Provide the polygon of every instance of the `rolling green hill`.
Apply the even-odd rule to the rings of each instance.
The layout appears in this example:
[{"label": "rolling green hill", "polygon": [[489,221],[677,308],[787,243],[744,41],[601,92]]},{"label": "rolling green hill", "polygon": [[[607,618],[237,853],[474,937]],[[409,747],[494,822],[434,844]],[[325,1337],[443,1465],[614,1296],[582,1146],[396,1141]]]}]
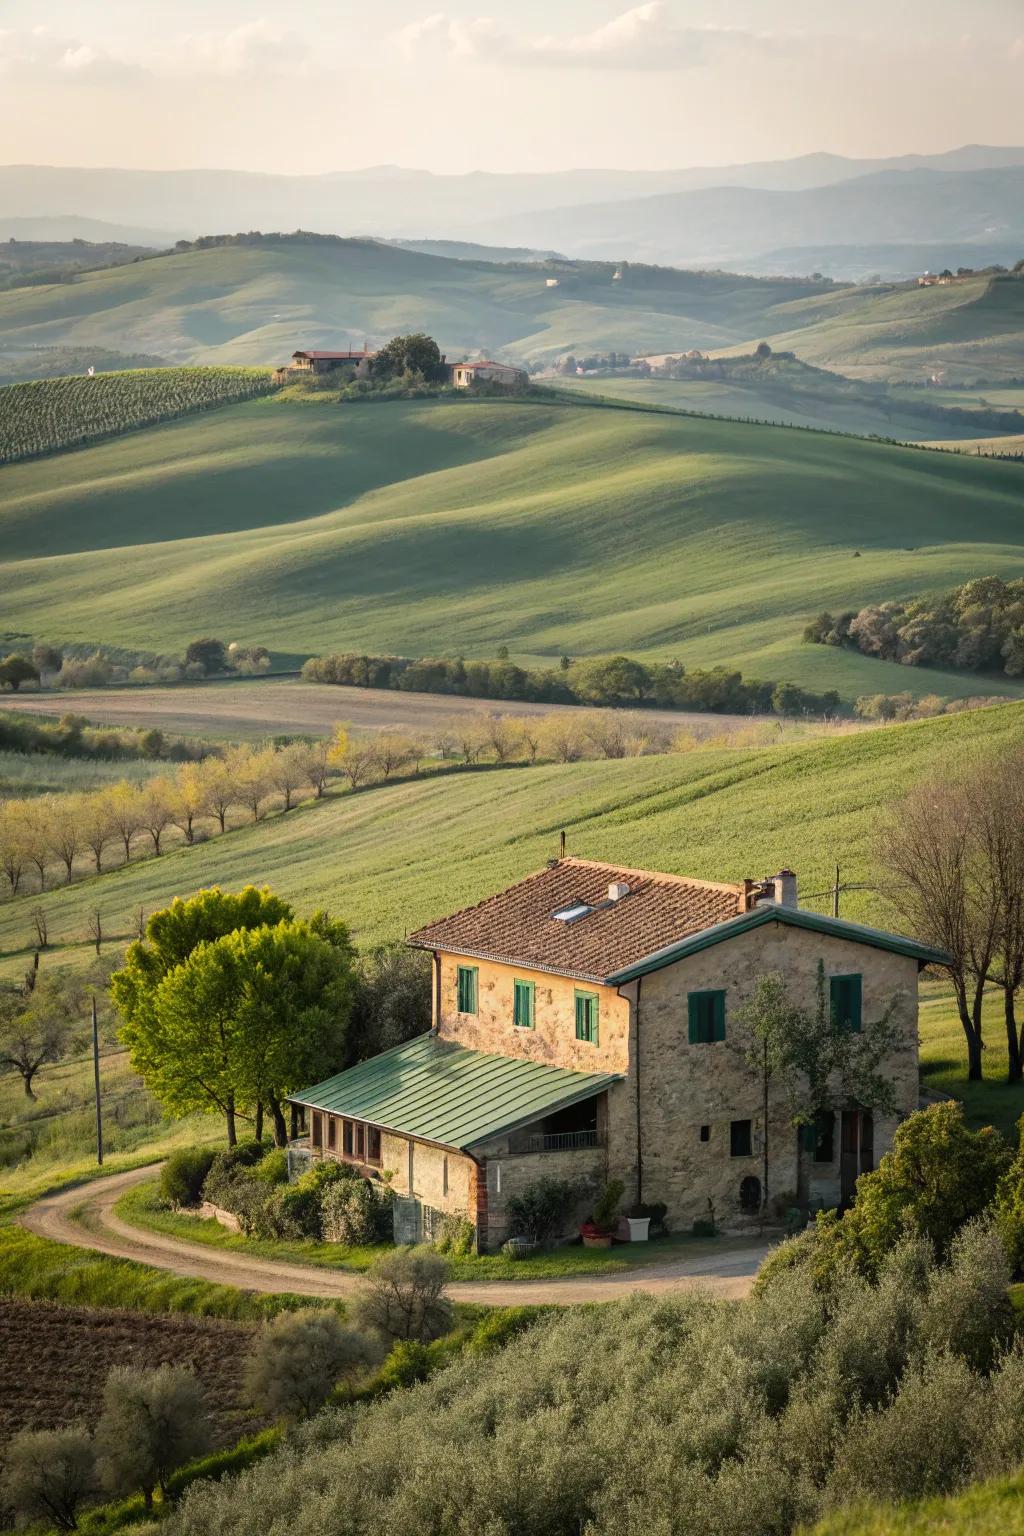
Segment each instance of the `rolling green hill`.
[{"label": "rolling green hill", "polygon": [[738,666],[748,675],[792,679],[818,691],[971,693],[1015,690],[967,677],[910,669],[799,641],[805,619],[824,607],[840,610],[996,572],[1008,577],[1024,571],[1021,468],[813,433],[701,420],[622,406],[444,399],[342,406],[269,397],[0,471],[0,522],[7,627],[44,638],[171,650],[206,632],[296,655],[353,648],[418,655],[455,650],[492,657],[501,643],[522,657],[627,652]]},{"label": "rolling green hill", "polygon": [[297,347],[360,345],[417,329],[431,332],[450,356],[501,350],[518,359],[541,360],[575,349],[595,347],[644,350],[725,347],[765,330],[765,315],[783,301],[826,292],[829,284],[634,267],[613,281],[614,264],[553,263],[537,266],[449,259],[372,241],[310,236],[209,244],[78,277],[76,282],[0,293],[0,346],[97,345],[131,352],[146,351],[180,362],[276,364],[286,360]]},{"label": "rolling green hill", "polygon": [[922,381],[938,373],[949,383],[979,380],[1019,380],[1024,374],[1024,274],[1013,277],[968,277],[946,286],[919,287],[915,284],[863,289],[835,289],[830,293],[782,304],[772,312],[770,342],[779,348],[795,348],[804,360],[848,374]]},{"label": "rolling green hill", "polygon": [[[1024,742],[1024,705],[1008,705],[915,724],[761,749],[704,749],[681,755],[468,772],[338,794],[191,848],[184,847],[45,894],[51,941],[58,945],[86,941],[90,917],[99,906],[110,938],[129,933],[140,905],[150,912],[174,896],[217,881],[229,889],[265,881],[306,912],[325,904],[349,921],[360,944],[399,938],[429,918],[473,902],[522,876],[556,853],[562,827],[572,854],[723,880],[760,876],[787,863],[798,871],[802,904],[825,911],[835,863],[841,862],[844,882],[875,881],[874,837],[879,811],[915,778],[948,762]],[[0,903],[0,958],[28,948],[37,894]],[[867,921],[885,920],[880,897],[868,890],[844,896],[843,915]]]}]

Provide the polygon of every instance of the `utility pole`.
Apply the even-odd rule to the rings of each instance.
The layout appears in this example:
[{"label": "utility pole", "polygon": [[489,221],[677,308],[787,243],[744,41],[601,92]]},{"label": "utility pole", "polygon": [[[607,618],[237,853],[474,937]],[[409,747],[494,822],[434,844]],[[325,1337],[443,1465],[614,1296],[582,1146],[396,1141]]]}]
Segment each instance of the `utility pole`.
[{"label": "utility pole", "polygon": [[835,881],[833,889],[833,917],[838,919],[840,914],[840,867],[837,863],[835,867]]},{"label": "utility pole", "polygon": [[94,1073],[97,1157],[98,1165],[102,1166],[103,1162],[102,1115],[101,1106],[100,1071],[98,1020],[95,994],[92,995],[92,1017],[93,1053]]}]

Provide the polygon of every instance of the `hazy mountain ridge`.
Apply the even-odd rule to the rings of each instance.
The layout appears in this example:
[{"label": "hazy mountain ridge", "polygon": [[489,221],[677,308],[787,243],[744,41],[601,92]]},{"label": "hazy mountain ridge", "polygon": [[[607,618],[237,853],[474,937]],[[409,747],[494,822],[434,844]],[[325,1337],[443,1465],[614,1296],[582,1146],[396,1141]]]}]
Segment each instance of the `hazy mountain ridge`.
[{"label": "hazy mountain ridge", "polygon": [[[222,170],[151,171],[35,166],[0,166],[0,233],[12,220],[61,218],[70,233],[76,220],[102,221],[151,232],[157,245],[219,229],[315,229],[330,233],[424,240],[456,240],[663,261],[713,258],[752,261],[771,249],[817,243],[834,203],[825,195],[818,220],[805,220],[789,231],[758,228],[761,205],[750,200],[760,194],[815,198],[853,183],[875,182],[884,201],[880,176],[916,177],[929,172],[968,178],[1024,166],[1024,147],[966,146],[946,153],[865,160],[820,153],[783,161],[659,171],[576,170],[521,174],[477,172],[452,176],[388,166],[305,177]],[[710,205],[684,205],[709,221],[694,249],[682,250],[676,227],[651,219],[648,199],[710,197]],[[829,234],[824,244],[905,239],[858,228],[853,234]],[[965,236],[955,223],[936,225],[938,240]],[[738,234],[735,226],[745,218],[751,223]],[[908,238],[927,238],[915,228]]]}]

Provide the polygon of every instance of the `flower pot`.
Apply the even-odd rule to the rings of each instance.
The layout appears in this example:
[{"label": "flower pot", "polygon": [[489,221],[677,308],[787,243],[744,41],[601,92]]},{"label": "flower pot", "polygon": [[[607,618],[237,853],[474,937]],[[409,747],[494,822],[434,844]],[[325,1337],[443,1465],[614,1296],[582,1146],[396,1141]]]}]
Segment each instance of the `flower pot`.
[{"label": "flower pot", "polygon": [[581,1233],[584,1248],[598,1248],[602,1249],[611,1247],[613,1240],[612,1234],[594,1231]]},{"label": "flower pot", "polygon": [[647,1242],[649,1239],[650,1217],[644,1217],[640,1218],[626,1217],[629,1230],[629,1242]]}]

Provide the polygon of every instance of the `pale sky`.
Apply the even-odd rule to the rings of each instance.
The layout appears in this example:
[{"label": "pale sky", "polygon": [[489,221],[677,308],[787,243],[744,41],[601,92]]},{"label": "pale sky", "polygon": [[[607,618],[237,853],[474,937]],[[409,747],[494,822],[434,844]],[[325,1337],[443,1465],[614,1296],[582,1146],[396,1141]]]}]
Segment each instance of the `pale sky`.
[{"label": "pale sky", "polygon": [[311,174],[390,163],[445,172],[551,170],[582,166],[656,169],[786,157],[821,149],[855,156],[940,151],[965,143],[1024,144],[1024,0],[643,0],[350,0],[0,0],[0,162],[151,168],[214,167]]}]

